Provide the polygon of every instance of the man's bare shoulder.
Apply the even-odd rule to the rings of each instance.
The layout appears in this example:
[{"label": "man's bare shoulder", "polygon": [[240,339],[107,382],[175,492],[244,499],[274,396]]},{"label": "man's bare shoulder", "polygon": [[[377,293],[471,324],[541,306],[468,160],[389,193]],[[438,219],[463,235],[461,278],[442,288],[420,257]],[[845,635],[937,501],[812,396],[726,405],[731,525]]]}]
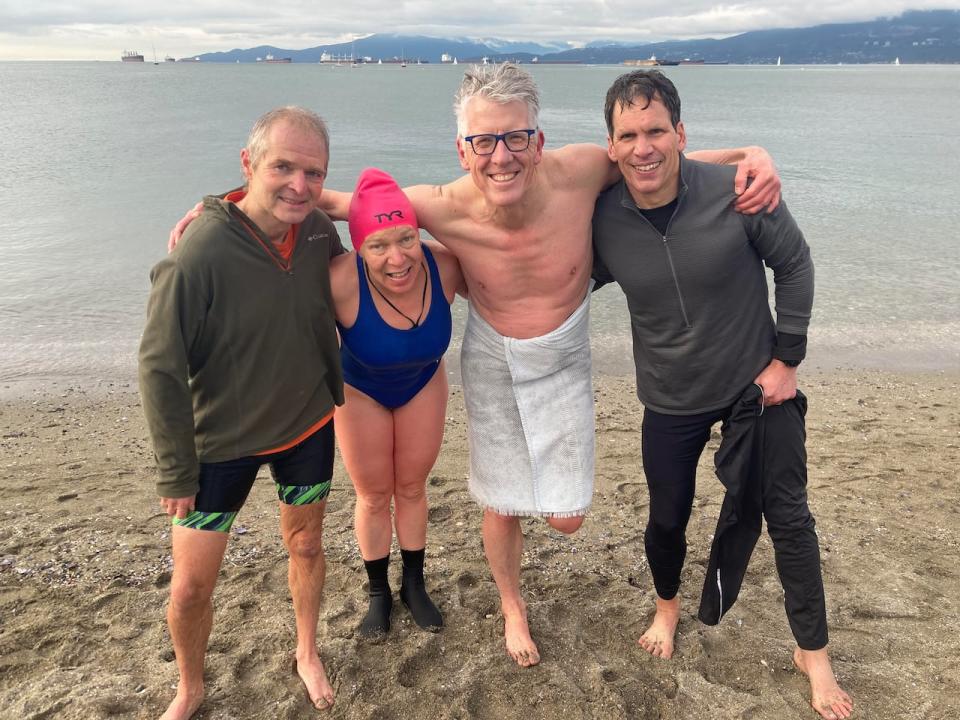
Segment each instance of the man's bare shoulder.
[{"label": "man's bare shoulder", "polygon": [[598,145],[587,143],[565,145],[557,149],[544,151],[543,159],[544,169],[555,186],[570,189],[584,189],[596,194],[613,182],[616,176],[612,174],[616,167],[610,160],[605,149]]},{"label": "man's bare shoulder", "polygon": [[469,176],[464,176],[454,181],[441,185],[420,185],[405,187],[404,190],[414,207],[421,226],[429,231],[431,223],[448,221],[466,214],[470,203],[475,201],[477,193],[475,185]]}]

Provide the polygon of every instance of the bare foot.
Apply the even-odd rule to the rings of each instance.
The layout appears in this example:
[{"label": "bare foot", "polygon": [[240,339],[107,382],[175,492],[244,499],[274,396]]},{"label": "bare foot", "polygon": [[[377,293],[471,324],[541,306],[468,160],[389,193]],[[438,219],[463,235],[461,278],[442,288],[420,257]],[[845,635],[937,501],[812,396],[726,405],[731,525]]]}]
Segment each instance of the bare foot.
[{"label": "bare foot", "polygon": [[202,685],[197,689],[193,691],[189,691],[181,684],[179,683],[176,696],[159,720],[189,720],[198,709],[202,703],[204,698],[204,689]]},{"label": "bare foot", "polygon": [[317,710],[328,710],[334,705],[334,691],[328,680],[324,667],[315,650],[302,655],[298,654],[293,661],[293,668],[303,683],[306,694],[309,700]]},{"label": "bare foot", "polygon": [[834,675],[826,648],[814,651],[803,650],[798,647],[794,652],[793,661],[798,670],[808,677],[811,687],[811,706],[826,720],[843,720],[852,716],[853,703],[848,694],[839,687]]},{"label": "bare foot", "polygon": [[540,663],[540,656],[536,645],[530,635],[525,607],[520,607],[519,612],[511,613],[504,611],[504,633],[507,652],[520,667],[529,667]]},{"label": "bare foot", "polygon": [[651,625],[639,639],[637,643],[653,656],[668,659],[672,657],[674,650],[674,639],[680,616],[680,599],[678,595],[669,600],[664,600],[658,597],[656,601],[656,613]]}]

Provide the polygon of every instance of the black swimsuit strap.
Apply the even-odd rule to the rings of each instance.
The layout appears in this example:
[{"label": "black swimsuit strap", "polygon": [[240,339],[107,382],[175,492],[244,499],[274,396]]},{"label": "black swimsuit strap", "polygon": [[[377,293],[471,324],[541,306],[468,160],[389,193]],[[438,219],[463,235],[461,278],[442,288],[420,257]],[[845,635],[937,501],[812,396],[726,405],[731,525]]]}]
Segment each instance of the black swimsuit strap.
[{"label": "black swimsuit strap", "polygon": [[370,284],[380,297],[393,309],[412,325],[411,329],[419,327],[425,308],[425,301],[428,283],[428,270],[422,261],[421,264],[425,274],[424,283],[422,292],[420,312],[415,320],[404,313],[385,296],[370,276],[369,268],[364,260],[364,267],[366,278],[369,280]]}]

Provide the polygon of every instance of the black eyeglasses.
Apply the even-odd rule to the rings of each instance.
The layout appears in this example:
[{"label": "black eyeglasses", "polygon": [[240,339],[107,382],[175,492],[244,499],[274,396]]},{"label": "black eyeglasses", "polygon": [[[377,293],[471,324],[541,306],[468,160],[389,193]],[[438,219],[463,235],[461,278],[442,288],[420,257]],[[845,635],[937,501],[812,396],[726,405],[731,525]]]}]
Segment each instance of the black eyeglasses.
[{"label": "black eyeglasses", "polygon": [[527,129],[516,130],[501,134],[478,134],[464,137],[463,139],[470,144],[475,154],[484,156],[493,154],[498,142],[502,141],[508,150],[512,152],[522,152],[528,148],[532,135],[536,133],[536,129]]}]

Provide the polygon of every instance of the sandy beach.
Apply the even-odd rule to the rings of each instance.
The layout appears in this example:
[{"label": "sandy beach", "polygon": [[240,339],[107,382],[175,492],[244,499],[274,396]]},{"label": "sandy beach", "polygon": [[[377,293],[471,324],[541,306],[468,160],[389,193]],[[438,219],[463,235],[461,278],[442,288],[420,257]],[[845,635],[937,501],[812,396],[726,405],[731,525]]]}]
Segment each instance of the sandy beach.
[{"label": "sandy beach", "polygon": [[[596,492],[591,515],[578,535],[564,537],[529,519],[522,575],[533,633],[544,659],[535,669],[519,670],[504,652],[497,594],[484,560],[479,535],[480,514],[466,491],[467,453],[462,395],[453,389],[443,450],[429,480],[428,586],[445,615],[446,629],[434,635],[420,631],[397,602],[392,633],[379,641],[361,641],[354,632],[365,606],[365,577],[352,532],[353,491],[340,465],[336,472],[325,531],[328,574],[320,625],[321,653],[338,695],[329,718],[418,720],[535,718],[812,719],[806,679],[791,667],[792,644],[768,538],[760,539],[739,602],[715,629],[701,625],[694,616],[723,489],[711,470],[716,435],[701,462],[684,579],[685,605],[673,661],[651,659],[635,643],[652,614],[654,595],[641,544],[648,497],[639,462],[640,407],[630,378],[599,377],[595,386],[598,433]],[[157,718],[172,697],[177,673],[163,615],[170,581],[169,526],[156,501],[152,452],[134,384],[104,382],[95,387],[63,384],[4,401],[0,410],[2,461],[0,547],[0,718]],[[838,370],[802,373],[808,399],[809,492],[821,543],[834,664],[841,683],[857,703],[854,717],[875,720],[945,720],[960,717],[960,489],[960,375]],[[264,472],[235,525],[215,598],[216,613],[207,661],[207,699],[196,717],[202,720],[316,717],[290,668],[294,624],[273,486]],[[399,587],[399,556],[395,548],[391,585]]]}]

